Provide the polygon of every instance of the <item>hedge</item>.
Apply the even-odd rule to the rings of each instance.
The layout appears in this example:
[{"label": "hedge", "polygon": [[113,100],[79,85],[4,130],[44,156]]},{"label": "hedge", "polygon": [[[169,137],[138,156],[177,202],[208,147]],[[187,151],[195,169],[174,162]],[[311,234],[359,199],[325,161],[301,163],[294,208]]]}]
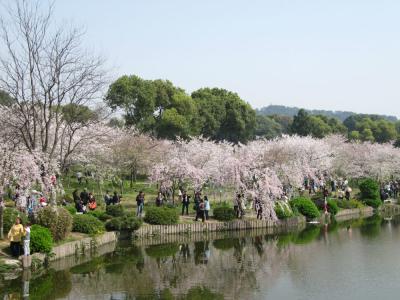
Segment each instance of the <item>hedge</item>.
[{"label": "hedge", "polygon": [[120,217],[124,215],[125,214],[123,206],[119,204],[115,204],[117,205],[108,205],[106,208],[106,214],[115,217]]},{"label": "hedge", "polygon": [[142,224],[141,220],[134,216],[125,215],[125,216],[113,218],[106,222],[105,226],[108,231],[134,231],[138,229],[139,229]]},{"label": "hedge", "polygon": [[75,215],[77,212],[77,211],[74,205],[69,205],[65,206],[65,207],[71,215]]},{"label": "hedge", "polygon": [[157,225],[163,225],[176,224],[178,223],[179,217],[178,213],[175,209],[164,207],[149,207],[145,210],[145,214],[144,221],[147,223]]},{"label": "hedge", "polygon": [[99,220],[93,216],[89,215],[80,214],[76,214],[73,218],[73,231],[76,232],[84,233],[89,234],[96,234],[104,232],[104,224]]},{"label": "hedge", "polygon": [[221,204],[223,205],[219,205],[213,208],[213,216],[216,220],[223,221],[230,221],[236,218],[236,214],[233,208],[232,208],[227,204]]},{"label": "hedge", "polygon": [[31,227],[30,240],[30,247],[31,253],[35,253],[37,252],[41,253],[50,254],[53,246],[53,240],[52,235],[49,229],[39,225],[36,224]]},{"label": "hedge", "polygon": [[303,197],[299,197],[294,199],[289,202],[293,210],[296,210],[307,218],[312,219],[316,218],[320,216],[320,212],[315,204],[311,199]]},{"label": "hedge", "polygon": [[36,223],[44,227],[49,228],[55,241],[59,241],[65,239],[72,229],[72,217],[68,210],[62,207],[47,206],[39,210]]}]

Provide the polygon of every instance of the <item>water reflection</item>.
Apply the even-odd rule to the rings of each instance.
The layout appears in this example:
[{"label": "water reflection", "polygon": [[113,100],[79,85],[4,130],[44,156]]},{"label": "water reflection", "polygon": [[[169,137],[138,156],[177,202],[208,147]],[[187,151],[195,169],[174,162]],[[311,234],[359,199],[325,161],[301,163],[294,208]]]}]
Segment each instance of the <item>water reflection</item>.
[{"label": "water reflection", "polygon": [[[341,281],[348,264],[354,266],[352,272],[360,272],[358,279],[370,276],[376,277],[367,268],[372,268],[370,259],[375,253],[377,247],[382,247],[385,241],[393,246],[400,246],[400,239],[393,237],[395,233],[400,233],[400,217],[386,218],[376,215],[365,219],[308,226],[302,231],[276,235],[266,235],[259,232],[248,232],[235,235],[231,233],[229,238],[206,239],[189,242],[177,242],[154,245],[122,243],[113,251],[90,261],[61,271],[50,270],[42,276],[25,273],[21,278],[7,282],[0,294],[2,299],[141,299],[243,299],[290,296],[291,291],[301,299],[300,295],[315,300],[320,290],[318,282],[322,280],[321,274],[332,281],[331,286],[340,281],[346,291],[347,285]],[[380,248],[383,253],[392,249]],[[391,267],[400,270],[400,264]],[[324,280],[321,285],[327,284]],[[341,298],[339,293],[336,298]]]}]

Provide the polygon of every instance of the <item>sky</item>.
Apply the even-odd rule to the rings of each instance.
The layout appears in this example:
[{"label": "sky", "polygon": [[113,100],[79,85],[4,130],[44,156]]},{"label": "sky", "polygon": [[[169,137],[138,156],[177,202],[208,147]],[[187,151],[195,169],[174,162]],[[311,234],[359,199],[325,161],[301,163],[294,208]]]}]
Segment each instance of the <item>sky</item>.
[{"label": "sky", "polygon": [[55,18],[63,24],[74,24],[85,29],[83,46],[105,57],[113,79],[125,74],[135,74],[146,79],[168,79],[189,93],[201,87],[219,87],[234,91],[254,107],[258,108],[272,104],[302,107],[312,109],[345,110],[366,113],[376,113],[400,116],[400,1],[396,0],[337,0],[267,1],[203,0],[199,1],[177,0],[114,0],[56,0],[55,5]]}]

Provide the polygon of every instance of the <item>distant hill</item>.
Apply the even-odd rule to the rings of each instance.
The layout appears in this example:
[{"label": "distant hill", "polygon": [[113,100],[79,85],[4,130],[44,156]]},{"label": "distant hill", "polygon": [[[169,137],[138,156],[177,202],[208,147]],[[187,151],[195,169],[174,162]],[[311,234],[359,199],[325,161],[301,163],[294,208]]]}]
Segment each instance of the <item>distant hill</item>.
[{"label": "distant hill", "polygon": [[[292,117],[297,114],[300,108],[294,107],[289,107],[281,105],[270,105],[256,110],[257,114],[264,115],[281,115],[288,116]],[[342,111],[316,110],[305,110],[309,113],[315,115],[324,115],[324,116],[337,118],[343,122],[345,119],[352,115],[360,115],[354,112]],[[383,118],[389,121],[394,122],[398,120],[396,116],[380,115],[376,115]]]}]

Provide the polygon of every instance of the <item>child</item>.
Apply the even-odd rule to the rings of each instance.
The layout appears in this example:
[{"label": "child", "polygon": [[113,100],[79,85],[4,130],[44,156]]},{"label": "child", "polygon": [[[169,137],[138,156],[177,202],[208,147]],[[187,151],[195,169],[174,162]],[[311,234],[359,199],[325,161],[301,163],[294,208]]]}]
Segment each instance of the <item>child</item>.
[{"label": "child", "polygon": [[25,226],[24,231],[25,229],[25,234],[23,242],[24,254],[25,256],[29,256],[30,254],[30,240],[31,224],[28,222]]}]

